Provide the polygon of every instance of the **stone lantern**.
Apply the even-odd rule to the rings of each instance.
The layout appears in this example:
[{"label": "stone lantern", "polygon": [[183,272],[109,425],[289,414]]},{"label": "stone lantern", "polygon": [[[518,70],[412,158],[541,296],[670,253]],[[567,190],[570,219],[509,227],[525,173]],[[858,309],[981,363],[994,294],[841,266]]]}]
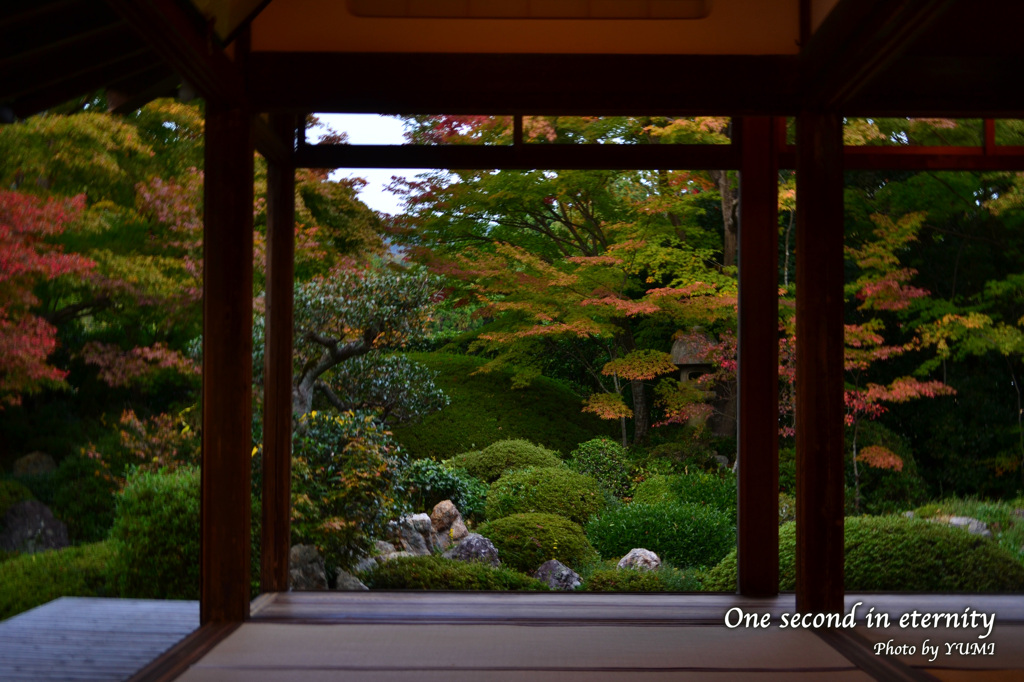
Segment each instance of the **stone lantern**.
[{"label": "stone lantern", "polygon": [[692,327],[688,334],[679,337],[674,341],[671,352],[673,363],[680,368],[680,381],[686,381],[697,380],[701,375],[713,372],[713,367],[706,359],[707,352],[712,342],[705,334],[702,327]]}]

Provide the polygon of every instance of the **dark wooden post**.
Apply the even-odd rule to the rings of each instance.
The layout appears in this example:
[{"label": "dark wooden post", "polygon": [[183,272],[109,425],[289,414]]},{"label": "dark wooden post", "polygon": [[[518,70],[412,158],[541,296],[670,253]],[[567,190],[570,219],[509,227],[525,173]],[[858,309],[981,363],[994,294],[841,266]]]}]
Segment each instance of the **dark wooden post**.
[{"label": "dark wooden post", "polygon": [[[267,183],[266,315],[264,411],[263,477],[262,486],[261,591],[266,592],[288,591],[290,537],[290,496],[292,413],[293,288],[294,284],[294,194],[295,188],[294,165],[268,158]],[[274,115],[269,122],[273,132],[285,142],[290,153],[295,131],[295,117],[287,115]]]},{"label": "dark wooden post", "polygon": [[244,620],[248,617],[250,584],[250,514],[252,379],[253,144],[251,115],[208,99],[206,106],[203,275],[203,407],[201,521],[201,570],[200,623]]},{"label": "dark wooden post", "polygon": [[778,182],[775,148],[776,136],[772,117],[745,117],[739,120],[741,150],[739,250],[738,441],[738,586],[740,594],[751,596],[772,596],[778,593],[778,222],[777,214]]},{"label": "dark wooden post", "polygon": [[796,439],[797,491],[796,606],[799,612],[842,612],[844,592],[844,337],[843,314],[844,302],[842,120],[836,113],[802,112],[798,118],[796,280]]}]

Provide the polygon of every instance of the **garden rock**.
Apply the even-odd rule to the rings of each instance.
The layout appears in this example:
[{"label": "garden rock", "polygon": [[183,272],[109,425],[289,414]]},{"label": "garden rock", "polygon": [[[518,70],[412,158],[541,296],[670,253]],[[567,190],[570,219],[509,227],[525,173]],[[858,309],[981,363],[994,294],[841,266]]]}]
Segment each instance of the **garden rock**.
[{"label": "garden rock", "polygon": [[328,588],[324,560],[313,545],[295,545],[290,549],[289,578],[290,589],[298,591],[319,590],[324,590]]},{"label": "garden rock", "polygon": [[975,518],[962,516],[952,516],[943,520],[951,526],[963,528],[973,535],[978,535],[984,537],[992,537],[992,533],[988,528],[987,524]]},{"label": "garden rock", "polygon": [[498,551],[492,542],[483,536],[475,533],[470,533],[457,545],[444,552],[443,557],[465,562],[476,561],[497,567],[501,563],[499,558]]},{"label": "garden rock", "polygon": [[336,590],[343,591],[367,591],[368,587],[363,584],[357,577],[343,570],[339,570],[337,574],[336,585]]},{"label": "garden rock", "polygon": [[433,537],[432,539],[433,530],[430,517],[424,512],[389,522],[389,536],[395,541],[395,545],[415,556],[426,556],[432,554]]},{"label": "garden rock", "polygon": [[661,565],[661,561],[657,554],[652,551],[641,548],[634,548],[618,562],[617,569],[631,569],[647,571],[656,569]]},{"label": "garden rock", "polygon": [[34,553],[46,550],[57,549],[69,546],[68,534],[66,525],[54,517],[50,509],[38,500],[27,500],[16,503],[9,508],[3,521],[3,529],[0,533],[0,550]]},{"label": "garden rock", "polygon": [[33,476],[55,472],[57,468],[57,464],[53,457],[40,451],[35,451],[16,460],[13,466],[13,472],[14,476]]},{"label": "garden rock", "polygon": [[445,500],[435,505],[430,516],[434,537],[434,543],[436,548],[442,551],[466,537],[469,533],[460,512],[451,500]]},{"label": "garden rock", "polygon": [[[361,573],[372,569],[378,565],[377,557],[363,557],[354,565],[353,570],[354,573]],[[393,547],[389,553],[393,553]]]},{"label": "garden rock", "polygon": [[378,562],[380,563],[403,557],[407,557],[418,556],[406,551],[396,551],[391,553],[377,557]]},{"label": "garden rock", "polygon": [[574,571],[557,560],[552,559],[544,563],[534,572],[533,577],[547,584],[552,590],[563,591],[572,591],[578,588],[582,582],[580,576]]}]

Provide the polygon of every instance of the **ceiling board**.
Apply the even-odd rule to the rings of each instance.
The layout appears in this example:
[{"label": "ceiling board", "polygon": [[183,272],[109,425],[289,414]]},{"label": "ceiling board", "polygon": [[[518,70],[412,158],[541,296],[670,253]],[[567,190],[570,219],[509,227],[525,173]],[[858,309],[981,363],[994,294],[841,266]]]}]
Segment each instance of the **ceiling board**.
[{"label": "ceiling board", "polygon": [[699,20],[599,19],[468,19],[382,18],[354,17],[346,3],[335,0],[274,0],[254,20],[252,26],[252,51],[377,52],[605,54],[695,54],[748,55],[797,54],[799,34],[799,0],[713,0],[708,16]]}]

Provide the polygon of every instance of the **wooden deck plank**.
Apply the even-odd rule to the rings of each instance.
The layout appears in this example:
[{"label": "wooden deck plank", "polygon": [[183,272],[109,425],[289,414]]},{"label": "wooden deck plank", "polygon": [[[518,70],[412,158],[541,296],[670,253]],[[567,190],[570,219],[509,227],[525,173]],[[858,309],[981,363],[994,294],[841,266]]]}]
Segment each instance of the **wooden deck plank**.
[{"label": "wooden deck plank", "polygon": [[128,600],[64,597],[0,622],[0,680],[7,682],[59,680],[89,682],[126,680],[199,626],[198,602],[147,600]]}]

